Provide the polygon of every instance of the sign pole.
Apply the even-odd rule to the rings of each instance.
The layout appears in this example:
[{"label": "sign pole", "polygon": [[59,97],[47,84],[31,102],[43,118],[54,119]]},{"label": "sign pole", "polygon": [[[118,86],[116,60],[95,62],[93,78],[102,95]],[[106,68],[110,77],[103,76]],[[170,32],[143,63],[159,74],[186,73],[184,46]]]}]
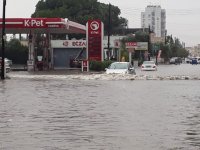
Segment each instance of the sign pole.
[{"label": "sign pole", "polygon": [[6,0],[3,0],[3,18],[2,22],[3,20],[2,25],[2,56],[1,71],[1,79],[4,80],[5,78],[5,68],[4,70],[5,66],[5,60],[4,62],[5,58],[5,38],[6,40],[5,35],[5,14]]},{"label": "sign pole", "polygon": [[111,58],[110,45],[110,37],[111,23],[111,5],[109,2],[109,15],[108,20],[109,18],[108,23],[108,60],[112,59]]}]

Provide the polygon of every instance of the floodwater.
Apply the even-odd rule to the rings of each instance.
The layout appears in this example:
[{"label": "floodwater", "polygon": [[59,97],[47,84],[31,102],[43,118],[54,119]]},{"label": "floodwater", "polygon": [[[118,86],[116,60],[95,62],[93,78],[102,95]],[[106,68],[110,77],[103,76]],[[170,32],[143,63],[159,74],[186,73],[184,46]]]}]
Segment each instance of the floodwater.
[{"label": "floodwater", "polygon": [[57,76],[54,78],[39,78],[32,76],[28,78],[19,75],[4,81],[0,81],[0,150],[200,150],[200,144],[200,80],[165,80],[161,81],[153,80],[88,80],[64,79]]}]

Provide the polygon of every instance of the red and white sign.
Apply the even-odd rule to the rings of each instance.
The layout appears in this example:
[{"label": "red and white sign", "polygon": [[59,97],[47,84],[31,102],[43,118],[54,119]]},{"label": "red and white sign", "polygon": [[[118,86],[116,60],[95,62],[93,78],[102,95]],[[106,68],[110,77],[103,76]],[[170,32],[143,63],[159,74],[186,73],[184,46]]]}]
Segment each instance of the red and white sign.
[{"label": "red and white sign", "polygon": [[120,48],[121,44],[119,40],[115,40],[114,43],[114,47],[116,48]]},{"label": "red and white sign", "polygon": [[85,71],[87,71],[88,73],[89,69],[89,64],[88,60],[83,60],[82,63],[82,72]]},{"label": "red and white sign", "polygon": [[44,27],[44,20],[28,19],[26,20],[24,20],[24,26],[27,27]]},{"label": "red and white sign", "polygon": [[[67,26],[67,24],[65,20],[66,19],[58,18],[6,18],[5,20],[5,24],[6,28],[62,28]],[[2,26],[2,19],[0,19],[0,29]]]},{"label": "red and white sign", "polygon": [[126,48],[133,48],[137,47],[137,42],[126,42],[125,46],[126,44]]},{"label": "red and white sign", "polygon": [[99,20],[89,20],[87,24],[87,52],[88,60],[102,61],[103,59],[102,53],[103,51],[103,23]]},{"label": "red and white sign", "polygon": [[148,50],[148,43],[146,42],[126,42],[125,44],[127,49],[133,49],[131,50],[129,51],[136,50]]},{"label": "red and white sign", "polygon": [[87,66],[88,61],[87,60],[83,60],[82,64],[83,62],[83,67],[87,67],[88,65]]},{"label": "red and white sign", "polygon": [[159,50],[158,53],[157,58],[160,58],[162,51],[163,50]]},{"label": "red and white sign", "polygon": [[86,46],[86,41],[84,40],[65,40],[67,41],[63,41],[63,46],[66,47],[79,48],[85,48]]},{"label": "red and white sign", "polygon": [[89,27],[90,31],[90,34],[98,34],[98,35],[102,33],[100,33],[101,31],[101,27],[100,29],[101,26],[100,25],[101,23],[97,21],[92,21],[90,24],[90,29]]}]

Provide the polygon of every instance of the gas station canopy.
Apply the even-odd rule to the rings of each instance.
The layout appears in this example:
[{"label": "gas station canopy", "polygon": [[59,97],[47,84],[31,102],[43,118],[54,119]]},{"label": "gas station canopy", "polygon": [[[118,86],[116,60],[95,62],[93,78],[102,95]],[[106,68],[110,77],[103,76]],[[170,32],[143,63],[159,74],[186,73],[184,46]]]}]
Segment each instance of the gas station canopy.
[{"label": "gas station canopy", "polygon": [[[86,26],[69,20],[68,19],[58,18],[6,18],[5,21],[5,30],[6,34],[29,34],[30,32],[35,33],[64,33],[68,34],[73,33],[82,34],[86,34]],[[2,28],[3,20],[4,19],[0,18],[0,28]],[[2,32],[1,30],[0,33]]]}]

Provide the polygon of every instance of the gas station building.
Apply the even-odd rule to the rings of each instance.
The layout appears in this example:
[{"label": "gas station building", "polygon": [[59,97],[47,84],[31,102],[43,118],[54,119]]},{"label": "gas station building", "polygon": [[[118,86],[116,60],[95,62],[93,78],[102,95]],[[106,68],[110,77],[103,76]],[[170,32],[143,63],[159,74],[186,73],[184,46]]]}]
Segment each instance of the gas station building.
[{"label": "gas station building", "polygon": [[[80,46],[78,50],[77,48],[69,47],[67,51],[59,48],[56,49],[52,48],[51,35],[52,34],[85,34],[86,36],[86,26],[69,20],[68,19],[58,18],[6,18],[5,23],[5,33],[8,34],[27,34],[29,38],[28,43],[28,48],[29,50],[28,55],[28,59],[27,63],[28,71],[36,70],[36,62],[38,57],[36,51],[37,47],[35,42],[37,33],[38,34],[43,34],[45,38],[43,46],[43,53],[42,60],[44,64],[44,69],[48,69],[61,68],[65,66],[68,67],[68,63],[67,62],[69,58],[69,53],[72,52],[78,51],[82,48]],[[2,28],[2,19],[0,19],[0,28]],[[0,33],[1,35],[1,30]]]},{"label": "gas station building", "polygon": [[[24,34],[28,35],[28,50],[29,48],[27,64],[28,71],[34,71],[38,70],[37,63],[38,61],[42,61],[44,70],[59,69],[67,69],[72,68],[70,64],[72,59],[77,57],[77,55],[83,52],[83,59],[102,61],[105,59],[109,59],[106,51],[108,51],[107,39],[103,35],[104,30],[103,23],[99,20],[95,20],[89,21],[89,26],[88,23],[84,25],[71,21],[67,19],[59,18],[6,18],[5,23],[5,34]],[[110,44],[111,52],[110,57],[114,56],[115,60],[121,61],[119,47],[120,49],[120,40],[125,36],[111,36]],[[82,34],[86,37],[82,39],[68,39],[62,40],[56,39],[52,39],[52,34],[67,34],[65,35],[74,34]],[[43,35],[43,40],[42,55],[37,53],[36,38],[37,34]],[[135,42],[134,45],[131,49],[137,50],[138,46],[141,47]],[[2,19],[0,19],[0,28],[2,28]],[[145,48],[140,49],[142,50],[147,50],[146,45],[145,44]],[[140,45],[143,43],[139,43]]]}]

